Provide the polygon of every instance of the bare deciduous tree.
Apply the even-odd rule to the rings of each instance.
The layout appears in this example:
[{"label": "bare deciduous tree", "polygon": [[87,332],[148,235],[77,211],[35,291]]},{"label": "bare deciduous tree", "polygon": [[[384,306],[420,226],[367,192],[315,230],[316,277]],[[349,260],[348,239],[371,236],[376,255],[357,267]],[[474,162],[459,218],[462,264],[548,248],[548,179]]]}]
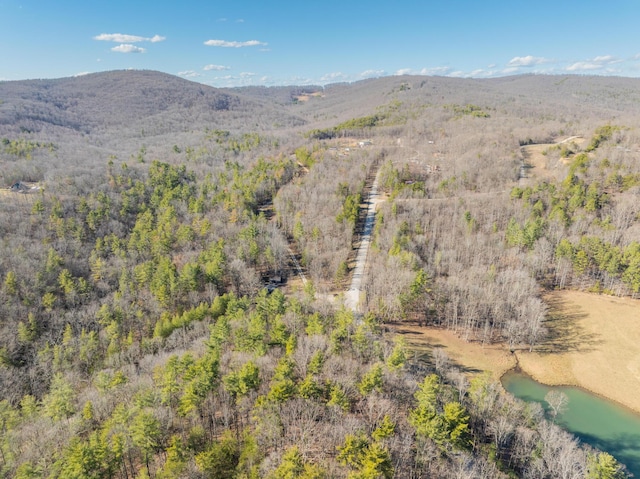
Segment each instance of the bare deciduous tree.
[{"label": "bare deciduous tree", "polygon": [[567,409],[569,403],[569,399],[566,393],[556,389],[552,389],[545,395],[544,399],[550,408],[551,414],[554,420],[556,419],[559,414],[563,414]]}]

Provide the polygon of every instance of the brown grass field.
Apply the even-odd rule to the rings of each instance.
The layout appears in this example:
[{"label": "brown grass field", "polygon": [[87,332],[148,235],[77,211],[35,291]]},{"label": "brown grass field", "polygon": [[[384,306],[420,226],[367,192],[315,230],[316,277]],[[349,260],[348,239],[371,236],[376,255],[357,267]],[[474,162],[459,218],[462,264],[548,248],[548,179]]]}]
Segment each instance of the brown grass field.
[{"label": "brown grass field", "polygon": [[551,147],[565,143],[573,143],[580,148],[586,146],[588,140],[582,137],[568,137],[570,138],[560,139],[555,143],[545,144],[537,144],[522,146],[521,149],[526,162],[530,165],[529,176],[538,180],[553,180],[564,174],[564,168],[570,160],[566,159],[559,159],[553,160],[548,156],[543,153]]},{"label": "brown grass field", "polygon": [[423,328],[413,325],[398,325],[393,328],[395,332],[404,335],[418,355],[435,347],[443,347],[452,360],[468,372],[490,371],[496,379],[516,365],[516,357],[522,371],[543,383],[551,385],[572,385],[581,387],[640,412],[640,301],[574,291],[551,292],[544,297],[551,310],[546,325],[549,330],[549,337],[532,351],[520,350],[513,355],[502,345],[484,346],[480,343],[463,341],[450,331]]}]

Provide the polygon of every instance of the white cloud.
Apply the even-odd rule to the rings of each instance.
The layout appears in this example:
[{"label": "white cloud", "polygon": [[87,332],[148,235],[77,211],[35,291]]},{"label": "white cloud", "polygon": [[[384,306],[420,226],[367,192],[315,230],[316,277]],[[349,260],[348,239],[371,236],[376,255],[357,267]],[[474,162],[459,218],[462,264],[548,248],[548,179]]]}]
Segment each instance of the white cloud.
[{"label": "white cloud", "polygon": [[102,41],[109,41],[121,43],[132,43],[144,41],[143,37],[125,34],[116,33],[110,34],[103,33],[92,38],[95,40]]},{"label": "white cloud", "polygon": [[443,66],[441,67],[423,68],[417,72],[410,68],[399,69],[392,74],[398,76],[407,75],[414,75],[441,76],[445,76],[449,74],[453,70],[449,67]]},{"label": "white cloud", "polygon": [[318,82],[319,81],[308,78],[297,76],[293,76],[288,80],[284,82],[280,82],[281,84],[292,85],[302,85],[317,84]]},{"label": "white cloud", "polygon": [[603,66],[599,64],[591,62],[576,62],[566,68],[567,71],[578,71],[591,70],[595,70],[603,68]]},{"label": "white cloud", "polygon": [[117,33],[103,33],[92,38],[95,40],[102,41],[109,41],[118,43],[127,44],[142,42],[148,41],[154,43],[160,42],[165,40],[166,38],[159,35],[155,35],[152,37],[145,37],[133,35]]},{"label": "white cloud", "polygon": [[221,65],[210,64],[203,67],[204,72],[205,71],[210,71],[214,70],[215,71],[219,71],[230,70],[230,67]]},{"label": "white cloud", "polygon": [[510,60],[507,65],[510,67],[528,67],[538,65],[551,61],[542,57],[536,57],[529,55],[527,56],[519,57],[515,57]]},{"label": "white cloud", "polygon": [[438,75],[443,76],[447,75],[451,70],[451,68],[450,67],[442,66],[443,67],[424,68],[418,72],[422,75],[430,75],[434,76]]},{"label": "white cloud", "polygon": [[236,48],[256,46],[265,46],[268,44],[266,43],[255,40],[251,40],[242,42],[234,41],[216,40],[212,39],[204,42],[205,45],[209,46],[231,48]]},{"label": "white cloud", "polygon": [[362,78],[374,78],[384,76],[387,74],[384,70],[367,70],[358,75]]},{"label": "white cloud", "polygon": [[568,71],[588,71],[604,69],[608,66],[614,64],[619,63],[622,61],[611,55],[605,55],[603,56],[597,56],[592,59],[584,61],[576,62],[570,65],[565,69]]},{"label": "white cloud", "polygon": [[477,69],[466,75],[474,78],[491,76],[494,72],[490,70],[481,69]]},{"label": "white cloud", "polygon": [[188,70],[186,71],[178,72],[178,75],[187,78],[192,78],[198,77],[202,76],[198,73],[192,70]]},{"label": "white cloud", "polygon": [[248,78],[252,78],[252,77],[256,76],[256,74],[251,72],[241,72],[240,75],[240,77],[244,79]]},{"label": "white cloud", "polygon": [[328,82],[343,81],[347,79],[347,76],[341,72],[333,72],[322,76],[320,79],[321,82]]},{"label": "white cloud", "polygon": [[615,63],[619,61],[614,57],[610,55],[606,55],[602,56],[596,56],[593,60],[594,62],[611,64],[609,63]]},{"label": "white cloud", "polygon": [[76,77],[80,77],[85,76],[91,73],[92,72],[84,71],[86,72],[81,72],[74,75],[72,76]]},{"label": "white cloud", "polygon": [[507,75],[519,72],[519,67],[507,67],[502,70],[501,73]]},{"label": "white cloud", "polygon": [[145,53],[146,49],[130,44],[122,44],[115,47],[111,48],[111,51],[122,53]]}]

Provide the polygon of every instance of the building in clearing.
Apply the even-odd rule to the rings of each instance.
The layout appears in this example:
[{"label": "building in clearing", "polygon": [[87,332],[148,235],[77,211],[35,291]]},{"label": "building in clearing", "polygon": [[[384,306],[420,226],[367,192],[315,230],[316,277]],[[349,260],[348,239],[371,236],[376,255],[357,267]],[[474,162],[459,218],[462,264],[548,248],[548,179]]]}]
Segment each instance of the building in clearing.
[{"label": "building in clearing", "polygon": [[12,192],[15,192],[22,193],[30,190],[30,188],[26,185],[20,181],[19,181],[15,183],[9,188]]}]

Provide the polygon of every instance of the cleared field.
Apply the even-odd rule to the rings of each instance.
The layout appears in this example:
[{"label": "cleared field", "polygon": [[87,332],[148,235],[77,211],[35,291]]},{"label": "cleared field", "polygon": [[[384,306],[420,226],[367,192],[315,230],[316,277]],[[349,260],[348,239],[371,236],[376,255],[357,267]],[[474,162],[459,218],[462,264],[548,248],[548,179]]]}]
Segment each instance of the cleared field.
[{"label": "cleared field", "polygon": [[561,159],[552,159],[544,153],[552,147],[566,143],[575,143],[578,147],[582,148],[586,145],[587,140],[581,137],[570,137],[554,143],[526,145],[521,148],[525,161],[530,167],[528,171],[529,176],[538,180],[546,180],[550,181],[556,179],[564,173],[564,167],[568,161]]},{"label": "cleared field", "polygon": [[394,332],[404,335],[417,353],[425,352],[435,347],[443,347],[452,360],[468,372],[489,371],[497,378],[516,365],[516,357],[522,370],[540,382],[551,385],[572,385],[579,386],[640,412],[640,301],[573,291],[552,292],[544,298],[550,307],[550,315],[546,325],[550,332],[549,338],[530,352],[522,350],[513,355],[502,345],[483,346],[479,343],[465,341],[449,331],[422,328],[414,325],[395,325]]},{"label": "cleared field", "polygon": [[35,193],[39,192],[35,190],[21,193],[15,192],[8,189],[0,189],[0,202],[14,202],[26,203],[30,204],[41,197]]},{"label": "cleared field", "polygon": [[563,384],[576,385],[618,402],[640,413],[640,301],[573,291],[551,293],[547,298],[551,311],[548,326],[551,332],[549,340],[532,353],[524,352],[518,353],[521,368],[537,380],[550,385]]},{"label": "cleared field", "polygon": [[483,346],[480,342],[468,342],[457,336],[453,331],[421,327],[413,324],[397,324],[392,326],[393,332],[404,336],[411,349],[418,355],[429,353],[434,348],[443,348],[452,361],[466,372],[471,373],[477,373],[483,371],[490,371],[497,381],[503,373],[516,366],[516,356],[512,354],[502,345],[495,344]]}]

